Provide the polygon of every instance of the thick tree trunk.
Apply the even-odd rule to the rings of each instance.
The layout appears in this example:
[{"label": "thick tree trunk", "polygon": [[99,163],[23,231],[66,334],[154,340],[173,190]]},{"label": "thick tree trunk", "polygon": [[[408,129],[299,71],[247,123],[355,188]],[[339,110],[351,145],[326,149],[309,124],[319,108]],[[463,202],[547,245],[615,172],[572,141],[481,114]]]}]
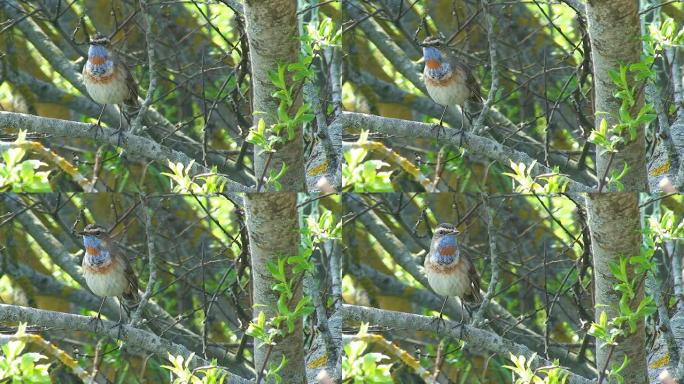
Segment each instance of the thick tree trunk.
[{"label": "thick tree trunk", "polygon": [[[297,3],[293,0],[251,0],[244,3],[244,12],[250,52],[253,100],[252,109],[254,125],[263,118],[268,126],[276,122],[279,101],[271,95],[277,90],[267,75],[271,72],[277,71],[279,63],[286,65],[297,61],[300,48],[297,17]],[[301,192],[306,190],[303,157],[302,127],[298,126],[293,140],[289,141],[272,154],[262,152],[256,147],[254,162],[255,177],[268,176],[270,170],[279,171],[283,162],[288,168],[286,173],[279,181],[282,185],[284,191],[294,191]],[[301,91],[295,104],[290,110],[295,112],[301,102]]]},{"label": "thick tree trunk", "polygon": [[[634,0],[595,0],[587,2],[586,9],[593,62],[595,126],[598,127],[602,119],[606,118],[609,128],[616,123],[621,101],[613,96],[618,90],[609,75],[610,70],[619,70],[620,62],[627,65],[640,61],[641,46],[638,2]],[[611,154],[597,147],[597,175],[600,179],[605,175],[610,177],[611,171],[621,172],[626,163],[629,167],[629,172],[622,180],[626,191],[648,191],[645,155],[645,142],[643,126],[638,129],[637,138],[614,154],[611,161]],[[643,90],[638,97],[637,105],[633,107],[633,111],[639,111],[643,103]]]},{"label": "thick tree trunk", "polygon": [[[606,312],[609,321],[619,315],[619,301],[622,294],[613,288],[618,282],[609,269],[610,263],[619,263],[620,256],[627,257],[639,255],[641,243],[641,234],[638,198],[637,193],[595,193],[587,195],[588,223],[591,233],[595,288],[595,318],[599,319],[602,312]],[[622,364],[624,356],[628,356],[629,364],[621,374],[630,383],[648,383],[646,356],[644,321],[638,321],[636,332],[619,341],[616,346],[604,345],[597,341],[596,360],[598,370],[609,369],[613,364],[618,367]],[[644,295],[644,282],[637,282],[639,289],[630,306],[634,311]],[[637,276],[630,270],[634,282],[642,276]]]},{"label": "thick tree trunk", "polygon": [[[279,293],[271,288],[278,282],[272,276],[267,267],[269,262],[277,263],[278,257],[294,256],[298,254],[300,236],[297,212],[297,196],[293,193],[257,193],[247,194],[244,200],[250,247],[253,291],[253,318],[257,318],[260,312],[265,312],[267,320],[276,316]],[[303,383],[306,377],[304,361],[302,322],[300,318],[295,324],[294,332],[277,341],[270,351],[268,346],[255,341],[254,354],[255,371],[258,371],[272,364],[277,367],[284,355],[287,359],[287,367],[280,372],[284,383]],[[300,283],[289,308],[293,310],[296,303],[300,301],[302,295]],[[287,275],[291,273],[287,268]]]}]

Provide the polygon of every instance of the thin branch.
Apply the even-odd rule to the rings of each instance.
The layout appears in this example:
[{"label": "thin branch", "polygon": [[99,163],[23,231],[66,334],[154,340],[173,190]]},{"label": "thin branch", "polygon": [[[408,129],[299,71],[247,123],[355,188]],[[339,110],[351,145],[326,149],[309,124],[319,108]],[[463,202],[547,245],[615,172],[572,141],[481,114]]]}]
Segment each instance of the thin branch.
[{"label": "thin branch", "polygon": [[478,326],[483,318],[487,307],[494,296],[497,285],[501,274],[501,270],[498,259],[498,252],[496,246],[496,230],[493,222],[493,218],[491,212],[490,201],[484,193],[482,197],[483,202],[483,206],[487,216],[487,230],[489,241],[490,260],[491,268],[491,276],[487,291],[479,308],[473,317],[472,322],[473,325]]},{"label": "thin branch", "polygon": [[478,135],[483,133],[487,130],[484,126],[484,122],[487,115],[493,104],[496,94],[498,88],[499,80],[497,65],[496,41],[494,35],[491,12],[489,9],[489,4],[487,0],[482,0],[481,2],[485,17],[485,24],[487,28],[487,36],[489,48],[490,60],[491,84],[487,99],[486,100],[481,111],[473,125],[473,132]]},{"label": "thin branch", "polygon": [[149,84],[146,96],[133,122],[132,122],[130,131],[132,135],[136,135],[142,127],[142,122],[151,104],[154,93],[157,87],[157,72],[154,51],[154,40],[151,29],[152,29],[152,24],[155,22],[154,17],[151,13],[146,0],[140,0],[140,6],[145,18],[145,33],[147,49],[149,77]]},{"label": "thin branch", "polygon": [[143,311],[149,300],[152,294],[157,278],[156,253],[154,247],[154,241],[152,233],[152,227],[150,213],[144,197],[140,197],[143,215],[145,219],[145,232],[147,241],[148,257],[148,263],[150,271],[146,289],[132,317],[130,322],[132,326],[137,326],[140,322]]}]

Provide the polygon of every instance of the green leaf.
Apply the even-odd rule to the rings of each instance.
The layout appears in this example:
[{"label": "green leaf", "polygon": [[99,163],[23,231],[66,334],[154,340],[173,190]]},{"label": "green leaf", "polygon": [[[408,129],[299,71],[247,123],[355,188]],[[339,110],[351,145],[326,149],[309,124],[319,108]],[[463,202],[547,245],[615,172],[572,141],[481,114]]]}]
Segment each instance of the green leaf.
[{"label": "green leaf", "polygon": [[614,83],[617,85],[620,85],[621,83],[619,72],[613,69],[610,69],[609,72],[609,76],[613,82]]}]

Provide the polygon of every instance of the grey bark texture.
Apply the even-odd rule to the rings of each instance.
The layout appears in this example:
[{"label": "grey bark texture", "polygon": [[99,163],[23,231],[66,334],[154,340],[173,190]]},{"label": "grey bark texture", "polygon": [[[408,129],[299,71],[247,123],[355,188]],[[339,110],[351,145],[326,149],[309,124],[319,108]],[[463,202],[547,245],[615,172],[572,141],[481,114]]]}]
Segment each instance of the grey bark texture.
[{"label": "grey bark texture", "polygon": [[[257,318],[260,312],[264,312],[267,319],[273,318],[277,313],[276,311],[279,293],[272,288],[277,282],[272,276],[267,267],[269,262],[277,263],[278,257],[294,256],[298,254],[300,236],[297,212],[297,196],[293,193],[273,193],[256,193],[246,194],[244,201],[250,248],[253,292],[253,318]],[[294,332],[277,341],[270,351],[268,345],[262,345],[255,340],[254,357],[255,370],[259,372],[265,365],[266,369],[271,364],[278,365],[283,355],[288,358],[287,367],[280,372],[284,383],[304,383],[306,378],[304,355],[302,322],[300,318],[295,324]],[[299,283],[295,296],[289,304],[291,311],[302,296],[302,285]],[[291,275],[291,271],[286,267],[287,274]]]},{"label": "grey bark texture", "polygon": [[[249,43],[253,98],[252,109],[254,125],[263,118],[268,126],[276,122],[277,110],[279,101],[271,95],[277,90],[268,77],[269,72],[277,71],[279,64],[289,64],[297,61],[300,48],[297,17],[297,2],[292,0],[275,0],[259,1],[251,0],[244,3],[246,27]],[[269,160],[269,153],[264,153],[257,149],[254,159],[255,177],[260,178],[266,169],[265,177],[270,170],[279,171],[283,162],[289,168],[280,181],[284,191],[296,191],[301,192],[306,190],[303,156],[302,126],[297,126],[294,139],[279,147]],[[295,103],[290,112],[296,111],[301,102],[301,91]]]},{"label": "grey bark texture", "polygon": [[[27,114],[0,111],[0,130],[19,128],[34,132],[50,134],[57,137],[84,138],[96,140],[113,145],[118,145],[118,138],[114,129],[106,127],[102,128],[100,133],[92,129],[90,124],[83,123],[67,120],[56,119]],[[195,162],[190,166],[192,159],[183,152],[174,150],[146,137],[132,135],[128,132],[123,133],[124,140],[121,145],[129,154],[156,161],[162,164],[167,164],[169,160],[175,163],[180,162],[191,169],[191,177],[201,173],[210,173],[209,168]],[[235,200],[239,200],[239,195],[235,192],[244,192],[254,190],[219,174],[220,179],[225,181],[225,192]]]},{"label": "grey bark texture", "polygon": [[[189,359],[192,352],[185,346],[160,337],[150,332],[125,324],[121,325],[109,320],[102,320],[101,324],[92,321],[92,317],[12,305],[0,304],[0,323],[18,323],[23,322],[41,327],[49,327],[76,331],[97,333],[105,337],[115,339],[120,336],[130,348],[147,353],[155,354],[163,358],[167,357],[169,353]],[[253,382],[239,375],[246,373],[242,369],[234,373],[230,372],[224,383],[231,384],[245,384]],[[192,369],[203,366],[210,366],[211,362],[203,358],[198,354],[194,354],[188,366]],[[236,370],[240,367],[230,367]]]},{"label": "grey bark texture", "polygon": [[[445,320],[445,325],[440,332],[446,337],[455,340],[464,340],[467,347],[484,353],[488,352],[497,353],[505,356],[511,354],[518,356],[522,355],[529,359],[533,369],[543,366],[549,366],[554,364],[537,353],[533,358],[534,352],[526,346],[507,339],[495,333],[464,323],[460,324],[454,321]],[[362,322],[374,325],[381,325],[391,328],[397,335],[401,335],[407,331],[412,332],[431,332],[435,331],[434,317],[353,305],[345,304],[332,316],[331,321],[335,321],[337,316],[341,316],[343,322],[357,324]],[[593,381],[571,371],[567,379],[567,384],[589,384]]]},{"label": "grey bark texture", "polygon": [[[637,193],[589,193],[587,197],[588,224],[590,228],[594,275],[595,318],[597,322],[602,312],[606,312],[609,321],[619,315],[619,302],[622,294],[614,288],[618,281],[610,270],[610,263],[619,263],[620,257],[639,256],[641,243],[641,232],[639,218],[639,199]],[[614,364],[619,367],[622,363],[624,356],[628,356],[630,361],[621,374],[635,384],[648,382],[645,342],[646,338],[643,319],[637,323],[637,332],[620,339],[618,344],[612,347],[597,341],[596,360],[598,370],[609,369]],[[637,281],[644,278],[634,274],[630,267],[629,271],[639,290],[630,305],[633,311],[644,296],[644,281]]]},{"label": "grey bark texture", "polygon": [[[619,90],[608,74],[610,70],[619,70],[620,63],[627,65],[640,61],[641,46],[638,2],[633,0],[597,0],[587,2],[586,7],[589,34],[591,42],[593,69],[595,126],[598,127],[602,119],[606,118],[609,128],[618,122],[620,100],[613,96]],[[627,191],[648,191],[646,165],[644,129],[641,125],[638,130],[637,138],[614,154],[611,162],[610,154],[597,146],[597,175],[600,179],[605,175],[610,176],[611,171],[621,172],[625,163],[629,166],[629,171],[622,181]],[[636,104],[633,109],[633,114],[643,106],[643,91],[641,91]]]}]

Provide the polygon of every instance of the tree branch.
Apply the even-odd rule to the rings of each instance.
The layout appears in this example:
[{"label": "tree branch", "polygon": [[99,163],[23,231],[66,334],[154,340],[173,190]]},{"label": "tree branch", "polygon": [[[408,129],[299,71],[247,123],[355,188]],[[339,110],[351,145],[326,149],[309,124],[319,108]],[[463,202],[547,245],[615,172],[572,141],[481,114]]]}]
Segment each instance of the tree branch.
[{"label": "tree branch", "polygon": [[[451,321],[445,319],[445,325],[436,333],[441,337],[447,337],[457,340],[463,340],[489,352],[497,353],[508,358],[510,354],[521,355],[532,360],[532,369],[544,366],[555,366],[552,362],[537,356],[532,359],[534,352],[525,346],[503,338],[497,334],[471,326]],[[344,321],[365,322],[398,330],[404,329],[413,332],[436,332],[435,322],[433,317],[352,305],[344,304],[338,313]],[[570,371],[568,378],[568,384],[589,384],[593,381]]]},{"label": "tree branch", "polygon": [[[189,360],[192,352],[182,345],[171,342],[149,332],[127,325],[122,325],[120,330],[116,322],[102,320],[104,326],[100,326],[97,322],[93,322],[91,317],[5,304],[0,304],[0,322],[6,322],[10,323],[25,322],[29,324],[54,329],[62,329],[74,332],[90,332],[116,339],[121,331],[121,336],[128,344],[145,351],[157,354],[160,358],[166,359],[170,353],[175,356],[180,355]],[[251,381],[229,372],[226,368],[221,367],[229,373],[227,383],[243,384],[251,383]],[[195,368],[201,366],[211,366],[210,362],[196,355],[191,360],[190,367]]]},{"label": "tree branch", "polygon": [[487,308],[494,295],[497,284],[500,278],[501,270],[498,259],[498,252],[496,248],[496,230],[493,221],[493,217],[490,210],[490,201],[488,197],[483,196],[483,206],[487,216],[487,231],[489,239],[490,262],[491,266],[491,276],[487,291],[480,306],[480,307],[473,317],[472,324],[476,326],[480,323]]},{"label": "tree branch", "polygon": [[[42,133],[48,133],[63,137],[91,139],[116,146],[119,140],[115,135],[116,130],[102,127],[103,133],[99,134],[98,130],[92,129],[90,124],[18,113],[0,111],[0,129],[20,128]],[[166,166],[169,161],[176,163],[180,162],[186,167],[190,165],[191,160],[187,155],[164,146],[150,139],[123,132],[124,142],[120,144],[127,152],[140,157],[156,161],[161,165]],[[226,191],[237,201],[241,200],[235,192],[248,192],[252,189],[229,179],[224,175],[219,175],[226,183]],[[191,176],[203,173],[210,173],[209,169],[194,162],[191,168]]]},{"label": "tree branch", "polygon": [[145,33],[147,49],[149,77],[149,84],[146,96],[133,122],[132,122],[130,131],[132,135],[136,135],[142,127],[142,120],[150,106],[152,101],[152,98],[157,86],[157,71],[155,63],[154,50],[154,41],[151,31],[154,20],[147,3],[145,0],[140,0],[140,6],[145,17]]},{"label": "tree branch", "polygon": [[144,197],[141,197],[142,210],[145,220],[145,231],[147,243],[148,257],[147,263],[150,270],[149,276],[145,291],[134,313],[131,317],[130,325],[137,326],[141,318],[142,313],[152,294],[157,277],[156,253],[154,247],[154,241],[152,235],[152,227],[150,214],[146,203]]},{"label": "tree branch", "polygon": [[[437,134],[434,130],[432,125],[418,122],[351,112],[344,112],[335,120],[344,127],[359,130],[363,129],[378,133],[383,133],[389,135],[409,137],[413,140],[418,139],[438,139]],[[474,152],[481,154],[499,162],[505,166],[509,166],[510,162],[532,164],[534,160],[528,155],[505,146],[491,139],[475,135],[466,131],[462,132],[463,139],[459,138],[460,134],[445,134],[438,140],[457,146],[462,146]],[[569,181],[567,188],[567,192],[588,192],[594,189],[568,177]],[[551,169],[536,162],[531,176],[552,173]]]}]

